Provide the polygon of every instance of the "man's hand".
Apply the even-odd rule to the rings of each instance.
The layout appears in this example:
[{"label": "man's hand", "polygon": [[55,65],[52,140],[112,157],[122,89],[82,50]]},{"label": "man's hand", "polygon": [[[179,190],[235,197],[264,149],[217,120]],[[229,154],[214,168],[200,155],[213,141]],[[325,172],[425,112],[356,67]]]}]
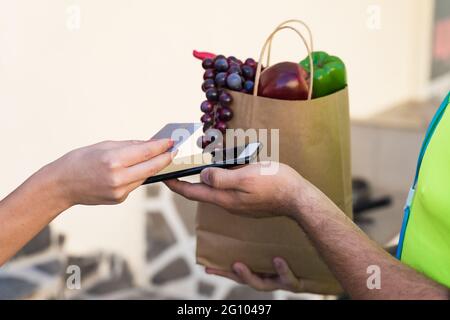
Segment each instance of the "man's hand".
[{"label": "man's hand", "polygon": [[284,290],[296,293],[306,292],[310,293],[323,294],[323,293],[330,294],[334,293],[338,294],[342,292],[338,289],[309,280],[305,279],[298,279],[291,270],[287,262],[283,258],[277,257],[273,259],[273,264],[277,274],[274,275],[260,274],[252,272],[244,263],[237,262],[232,265],[233,272],[229,272],[221,270],[209,268],[205,269],[206,273],[227,278],[241,284],[245,284],[257,290],[262,291]]},{"label": "man's hand", "polygon": [[[369,239],[328,197],[289,167],[280,164],[278,172],[273,175],[261,175],[260,163],[233,170],[214,169],[210,168],[203,171],[201,177],[203,183],[192,184],[175,180],[166,182],[170,189],[190,199],[217,204],[230,211],[248,216],[259,217],[278,215],[285,215],[295,218],[343,288],[352,298],[361,299],[448,299],[449,295],[448,289],[398,261]],[[260,290],[287,289],[292,291],[323,292],[331,293],[329,289],[309,287],[304,281],[295,279],[286,264],[282,264],[280,269],[275,265],[278,274],[275,278],[254,274],[244,264],[236,263],[232,273],[208,269],[209,273],[227,277]],[[381,290],[372,290],[367,287],[367,266],[378,265],[383,275],[383,285]]]},{"label": "man's hand", "polygon": [[[218,205],[236,214],[243,214],[257,218],[279,215],[284,215],[293,217],[298,207],[302,202],[311,203],[311,199],[320,195],[316,189],[298,174],[295,170],[284,164],[277,164],[278,168],[276,173],[269,175],[262,174],[262,165],[267,166],[267,164],[258,163],[231,170],[216,168],[208,168],[202,171],[201,176],[202,183],[190,183],[177,180],[166,181],[166,185],[173,191],[178,193],[189,199]],[[302,200],[309,198],[308,202]]]},{"label": "man's hand", "polygon": [[[283,215],[296,219],[300,210],[304,214],[308,214],[314,210],[322,208],[335,207],[331,200],[289,166],[279,163],[270,163],[266,162],[248,165],[232,170],[216,168],[207,168],[201,172],[201,183],[192,183],[176,180],[166,181],[166,185],[173,191],[189,199],[218,205],[233,213],[258,218]],[[266,174],[271,171],[266,169],[272,164],[278,169],[271,174]]]},{"label": "man's hand", "polygon": [[285,290],[295,292],[302,292],[304,289],[304,285],[302,281],[296,278],[285,260],[281,258],[274,258],[273,263],[278,275],[266,275],[253,273],[244,263],[236,262],[233,266],[233,272],[229,272],[216,269],[208,268],[205,269],[206,273],[223,277],[233,280],[239,283],[248,285],[257,290],[262,291]]},{"label": "man's hand", "polygon": [[74,150],[47,166],[44,170],[56,177],[58,186],[62,191],[62,196],[70,206],[77,204],[91,205],[120,203],[124,201],[130,192],[142,184],[144,180],[160,171],[172,161],[174,154],[166,152],[173,144],[172,140],[164,139],[153,141],[108,141]]}]

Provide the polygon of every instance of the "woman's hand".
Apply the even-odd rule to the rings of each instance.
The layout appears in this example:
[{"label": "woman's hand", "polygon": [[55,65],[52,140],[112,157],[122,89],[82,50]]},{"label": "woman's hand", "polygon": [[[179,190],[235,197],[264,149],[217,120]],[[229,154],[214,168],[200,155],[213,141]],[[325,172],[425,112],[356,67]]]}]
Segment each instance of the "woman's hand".
[{"label": "woman's hand", "polygon": [[216,168],[209,168],[202,171],[201,176],[202,183],[190,183],[177,180],[166,181],[167,186],[172,190],[189,199],[216,204],[233,213],[259,218],[278,215],[283,215],[295,218],[296,213],[301,210],[305,213],[310,212],[313,206],[326,204],[330,201],[327,197],[290,167],[284,164],[274,163],[275,171],[267,170],[269,163],[257,163],[231,170]]},{"label": "woman's hand", "polygon": [[168,139],[153,141],[124,141],[118,142],[108,141],[74,150],[57,160],[47,165],[35,173],[13,192],[0,202],[0,266],[12,256],[27,242],[60,213],[72,206],[78,204],[90,205],[113,204],[123,202],[130,192],[142,184],[145,179],[160,171],[170,163],[174,154],[166,152],[174,143]]},{"label": "woman's hand", "polygon": [[57,178],[56,185],[61,189],[62,195],[68,206],[79,204],[89,205],[114,204],[123,202],[130,192],[142,184],[145,179],[155,174],[167,166],[172,161],[174,154],[166,152],[174,143],[168,139],[148,141],[107,141],[74,150],[42,169]]}]

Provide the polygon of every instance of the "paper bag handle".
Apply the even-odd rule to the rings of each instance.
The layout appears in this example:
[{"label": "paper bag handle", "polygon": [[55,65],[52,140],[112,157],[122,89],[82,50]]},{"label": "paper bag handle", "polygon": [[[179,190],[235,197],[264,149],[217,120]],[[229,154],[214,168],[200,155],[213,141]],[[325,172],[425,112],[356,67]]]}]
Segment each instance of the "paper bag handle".
[{"label": "paper bag handle", "polygon": [[[313,51],[313,40],[312,33],[310,29],[307,24],[300,20],[296,19],[289,19],[291,20],[287,20],[279,24],[276,28],[277,29],[283,26],[287,25],[291,23],[297,23],[301,25],[307,30],[309,37],[309,46],[312,53]],[[268,51],[266,63],[267,66],[270,66],[270,62],[272,45],[272,41],[270,41]]]},{"label": "paper bag handle", "polygon": [[268,47],[272,41],[273,37],[281,30],[288,29],[292,30],[297,33],[302,40],[308,52],[310,63],[310,83],[309,87],[308,100],[312,100],[314,67],[313,62],[311,49],[308,45],[306,40],[302,33],[295,28],[291,26],[282,26],[275,29],[269,36],[264,44],[260,54],[259,61],[256,74],[254,88],[253,96],[257,96],[261,73],[262,67],[262,63],[260,63],[263,59]]}]

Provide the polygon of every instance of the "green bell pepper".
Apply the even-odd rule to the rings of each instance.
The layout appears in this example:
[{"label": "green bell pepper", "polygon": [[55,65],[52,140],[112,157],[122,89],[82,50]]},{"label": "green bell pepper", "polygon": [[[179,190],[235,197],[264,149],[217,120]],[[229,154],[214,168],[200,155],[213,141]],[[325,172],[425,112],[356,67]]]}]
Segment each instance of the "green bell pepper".
[{"label": "green bell pepper", "polygon": [[[339,57],[332,56],[325,52],[319,51],[317,52],[313,52],[312,55],[314,66],[313,98],[317,98],[329,95],[342,89],[347,86],[347,81],[345,64],[343,62]],[[308,72],[310,72],[310,62],[309,57],[307,57],[299,63]]]}]

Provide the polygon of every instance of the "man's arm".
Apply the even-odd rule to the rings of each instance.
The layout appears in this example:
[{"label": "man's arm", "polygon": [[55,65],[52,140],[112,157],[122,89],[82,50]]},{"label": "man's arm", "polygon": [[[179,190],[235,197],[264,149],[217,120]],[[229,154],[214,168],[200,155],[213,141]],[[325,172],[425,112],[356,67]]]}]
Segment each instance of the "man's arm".
[{"label": "man's arm", "polygon": [[[449,299],[448,289],[431,280],[395,259],[367,237],[328,197],[288,166],[279,163],[279,171],[273,175],[261,175],[261,163],[234,170],[212,168],[204,170],[201,175],[202,183],[194,184],[175,180],[166,182],[170,189],[190,199],[217,204],[234,213],[257,218],[282,215],[295,219],[306,233],[317,250],[345,290],[355,299]],[[242,283],[246,283],[259,290],[287,289],[304,291],[309,289],[302,279],[296,280],[282,257],[274,257],[274,266],[280,276],[274,279],[252,273],[246,266],[239,262],[233,265],[234,273],[208,269],[208,273],[224,276]],[[367,288],[367,266],[377,265],[381,272],[381,290]]]},{"label": "man's arm", "polygon": [[[294,216],[308,236],[324,260],[345,290],[352,298],[359,299],[449,299],[449,290],[400,262],[367,237],[362,231],[329,200],[324,203],[324,195],[321,202],[316,196],[307,196],[297,203],[297,209]],[[380,271],[381,289],[369,289],[367,285],[368,274],[366,269],[370,266],[378,266]],[[312,194],[322,194],[313,185],[307,186],[317,190]]]},{"label": "man's arm", "polygon": [[123,202],[130,192],[142,184],[144,180],[161,170],[171,162],[173,154],[164,152],[173,145],[172,141],[166,139],[155,141],[108,141],[75,150],[41,169],[33,175],[12,193],[0,202],[0,266],[10,258],[45,226],[63,211],[76,204],[92,205],[107,204],[115,204]]}]

